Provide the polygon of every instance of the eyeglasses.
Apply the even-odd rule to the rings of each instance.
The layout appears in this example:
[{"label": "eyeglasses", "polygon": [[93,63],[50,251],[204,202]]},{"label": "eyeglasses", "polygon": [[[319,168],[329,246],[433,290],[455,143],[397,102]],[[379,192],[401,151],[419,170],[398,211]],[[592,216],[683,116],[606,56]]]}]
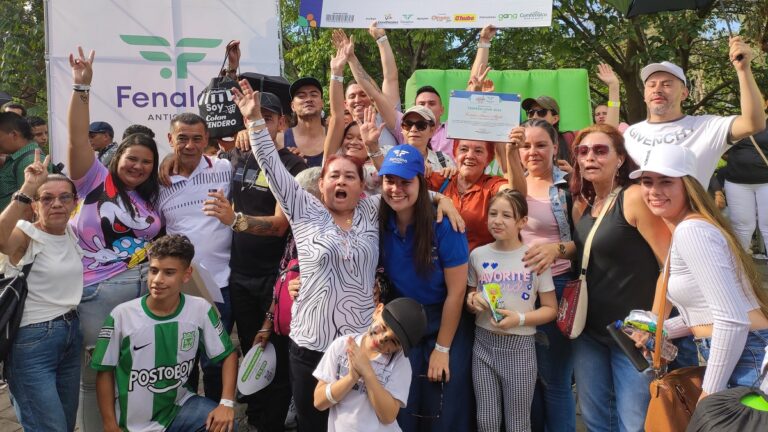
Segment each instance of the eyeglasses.
[{"label": "eyeglasses", "polygon": [[71,204],[74,200],[75,196],[71,193],[64,193],[58,196],[46,195],[41,197],[36,200],[44,206],[49,207],[58,199],[61,204],[64,205]]},{"label": "eyeglasses", "polygon": [[553,114],[557,114],[556,111],[548,109],[542,108],[540,109],[531,109],[527,111],[528,118],[539,117],[544,117],[548,114],[547,113],[551,111]]},{"label": "eyeglasses", "polygon": [[431,123],[427,121],[418,121],[414,122],[406,120],[404,120],[401,124],[401,128],[404,130],[411,130],[411,129],[414,125],[418,131],[422,131],[426,130],[430,125],[431,127]]},{"label": "eyeglasses", "polygon": [[410,414],[414,417],[428,419],[439,419],[442,413],[445,378],[445,373],[443,373],[442,381],[436,382],[430,381],[428,375],[418,375],[417,378],[421,381],[425,381],[429,385],[440,385],[440,398],[438,407],[437,412],[433,415],[428,415],[413,413]]},{"label": "eyeglasses", "polygon": [[580,144],[575,147],[576,154],[580,157],[585,157],[589,154],[590,150],[594,152],[595,156],[600,157],[607,156],[610,152],[610,146],[607,144],[594,144],[590,146],[584,144]]}]

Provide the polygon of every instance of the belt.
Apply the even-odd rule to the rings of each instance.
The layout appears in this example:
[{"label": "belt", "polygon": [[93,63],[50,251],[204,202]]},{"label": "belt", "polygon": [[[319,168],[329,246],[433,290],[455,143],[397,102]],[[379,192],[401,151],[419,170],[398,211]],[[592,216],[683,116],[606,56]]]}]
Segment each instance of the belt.
[{"label": "belt", "polygon": [[49,321],[58,321],[62,320],[67,321],[72,321],[78,318],[79,316],[76,309],[72,309],[66,313],[54,318]]}]

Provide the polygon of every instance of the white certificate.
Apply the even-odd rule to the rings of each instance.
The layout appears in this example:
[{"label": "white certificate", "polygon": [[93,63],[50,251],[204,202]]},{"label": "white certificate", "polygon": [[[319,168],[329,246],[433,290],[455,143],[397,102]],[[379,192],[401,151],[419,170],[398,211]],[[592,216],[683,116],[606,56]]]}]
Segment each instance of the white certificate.
[{"label": "white certificate", "polygon": [[450,109],[447,124],[447,134],[449,138],[454,138],[498,142],[507,142],[510,131],[520,124],[521,99],[519,94],[490,93],[463,91],[452,91],[450,98]]},{"label": "white certificate", "polygon": [[481,28],[486,25],[491,24],[499,28],[510,27],[551,27],[553,0],[421,0],[417,1],[411,0],[364,1],[358,0],[301,0],[298,22],[301,27],[328,27],[367,28],[373,21],[377,21],[380,28]]}]

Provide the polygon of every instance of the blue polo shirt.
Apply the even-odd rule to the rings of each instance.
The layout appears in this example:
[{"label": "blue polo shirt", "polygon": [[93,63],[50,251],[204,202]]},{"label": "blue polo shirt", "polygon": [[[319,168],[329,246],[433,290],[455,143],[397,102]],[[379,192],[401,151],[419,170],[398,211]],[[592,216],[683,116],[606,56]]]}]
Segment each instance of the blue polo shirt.
[{"label": "blue polo shirt", "polygon": [[433,268],[429,276],[425,277],[418,273],[416,269],[413,256],[414,240],[414,225],[407,227],[405,236],[401,236],[396,226],[395,217],[391,217],[386,230],[382,234],[382,262],[387,275],[394,286],[397,295],[412,298],[422,304],[430,305],[443,303],[447,294],[447,290],[443,273],[444,269],[461,265],[468,262],[469,252],[468,242],[464,233],[455,232],[447,218],[440,223],[434,222],[433,227],[434,232],[432,258]]}]

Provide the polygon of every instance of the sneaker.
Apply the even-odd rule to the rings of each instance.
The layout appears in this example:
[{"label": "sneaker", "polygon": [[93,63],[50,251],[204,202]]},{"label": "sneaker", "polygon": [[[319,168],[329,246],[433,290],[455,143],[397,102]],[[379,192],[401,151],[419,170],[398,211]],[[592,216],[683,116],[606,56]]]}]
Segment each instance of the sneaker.
[{"label": "sneaker", "polygon": [[285,429],[288,430],[297,429],[297,417],[296,410],[293,398],[292,398],[289,406],[286,418],[284,424]]},{"label": "sneaker", "polygon": [[752,255],[753,259],[760,260],[768,260],[768,256],[766,256],[766,254],[757,253],[759,254],[754,254]]}]

